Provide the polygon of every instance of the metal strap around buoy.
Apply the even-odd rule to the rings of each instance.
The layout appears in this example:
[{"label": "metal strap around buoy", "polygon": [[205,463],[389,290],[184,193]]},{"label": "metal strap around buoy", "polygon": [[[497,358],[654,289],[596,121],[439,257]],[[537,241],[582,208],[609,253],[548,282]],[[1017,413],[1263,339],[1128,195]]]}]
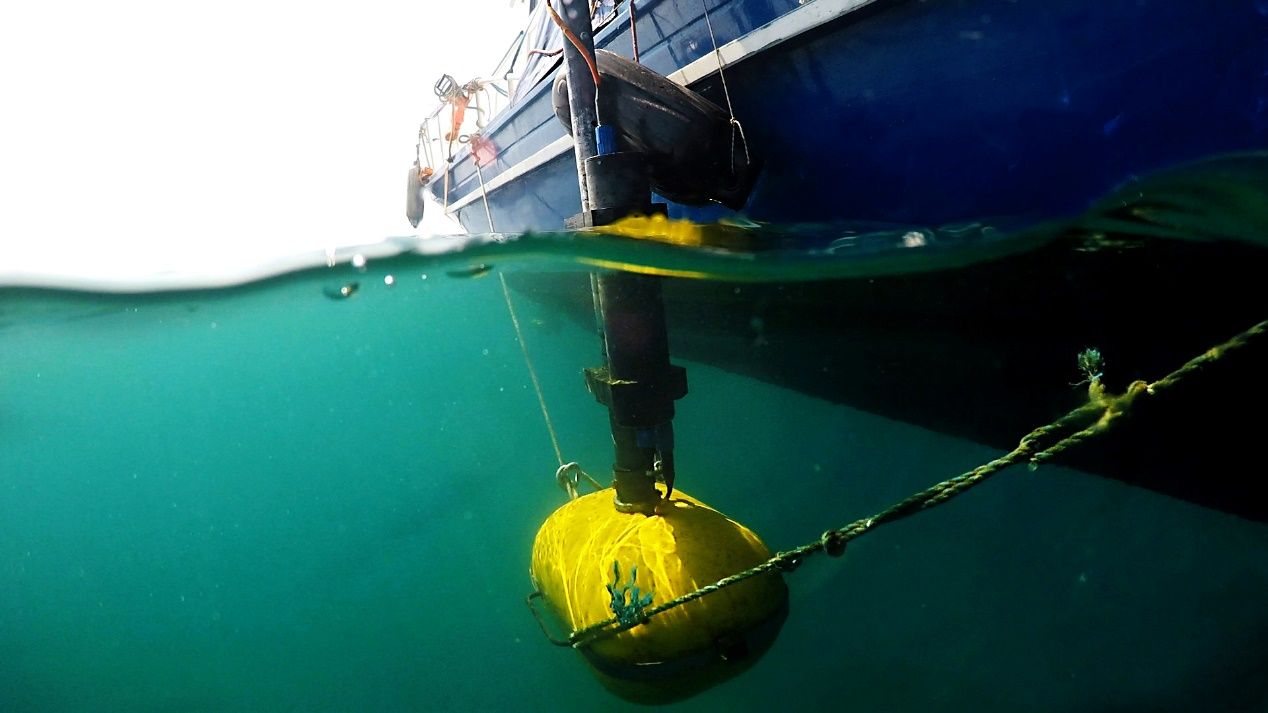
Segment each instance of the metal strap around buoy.
[{"label": "metal strap around buoy", "polygon": [[1252,340],[1268,334],[1268,321],[1263,321],[1191,360],[1156,382],[1134,381],[1122,395],[1105,395],[1097,374],[1089,386],[1091,401],[1049,424],[1036,429],[1022,438],[1017,447],[1005,455],[919,492],[870,517],[859,519],[840,528],[824,532],[818,539],[791,550],[779,553],[760,564],[646,610],[640,622],[623,625],[615,616],[574,632],[567,638],[573,648],[579,648],[647,622],[652,617],[753,577],[777,571],[792,572],[808,556],[824,550],[835,556],[843,553],[847,543],[879,526],[942,504],[978,485],[1004,469],[1025,462],[1033,469],[1046,460],[1108,430],[1127,413],[1138,398],[1157,396],[1231,352],[1246,347]]},{"label": "metal strap around buoy", "polygon": [[526,596],[526,603],[546,638],[554,645],[562,647],[571,647],[572,643],[569,638],[556,636],[549,629],[545,620],[536,605],[536,600],[540,599],[544,599],[544,594],[540,591],[535,591]]}]

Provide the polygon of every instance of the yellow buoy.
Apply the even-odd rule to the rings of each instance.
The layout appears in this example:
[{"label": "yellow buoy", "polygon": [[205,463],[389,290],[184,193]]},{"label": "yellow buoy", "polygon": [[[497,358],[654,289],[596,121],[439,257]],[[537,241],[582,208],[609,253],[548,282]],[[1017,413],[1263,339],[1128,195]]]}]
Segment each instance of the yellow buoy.
[{"label": "yellow buoy", "polygon": [[[615,509],[610,488],[578,498],[556,510],[543,525],[535,538],[530,572],[535,586],[559,620],[573,631],[610,619],[619,607],[638,619],[638,609],[648,609],[765,561],[772,553],[752,531],[679,490],[659,506],[657,514],[621,513]],[[595,674],[607,688],[623,698],[640,703],[665,703],[690,696],[746,670],[772,643],[788,612],[787,588],[778,572],[745,580],[658,615],[626,631],[594,641],[580,648]]]}]

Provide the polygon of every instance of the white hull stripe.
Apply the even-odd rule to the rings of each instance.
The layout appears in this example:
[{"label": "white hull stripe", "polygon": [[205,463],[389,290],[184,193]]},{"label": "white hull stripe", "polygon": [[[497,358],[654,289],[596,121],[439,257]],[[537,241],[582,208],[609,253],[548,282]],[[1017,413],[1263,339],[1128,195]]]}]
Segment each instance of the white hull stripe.
[{"label": "white hull stripe", "polygon": [[[739,38],[727,43],[719,48],[725,66],[729,66],[753,55],[759,53],[871,3],[876,0],[812,0],[804,5]],[[574,146],[571,136],[566,134],[485,183],[486,190],[490,193],[568,152]],[[717,72],[718,64],[714,53],[709,53],[667,76],[670,80],[685,86]],[[467,195],[450,203],[448,212],[452,213],[480,198],[480,191],[474,190]]]}]

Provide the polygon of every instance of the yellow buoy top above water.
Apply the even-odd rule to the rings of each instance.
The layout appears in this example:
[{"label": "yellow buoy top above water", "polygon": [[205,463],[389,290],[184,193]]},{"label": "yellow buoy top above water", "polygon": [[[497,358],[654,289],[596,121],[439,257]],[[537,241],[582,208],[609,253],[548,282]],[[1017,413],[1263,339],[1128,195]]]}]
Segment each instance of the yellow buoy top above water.
[{"label": "yellow buoy top above water", "polygon": [[[530,573],[538,591],[561,622],[575,632],[623,613],[637,621],[641,612],[767,560],[772,553],[752,531],[688,495],[675,491],[672,499],[661,503],[656,514],[622,513],[613,508],[613,492],[609,489],[574,499],[554,512],[541,527],[534,543]],[[787,613],[787,590],[779,574],[771,573],[735,584],[658,615],[626,631],[594,640],[580,649],[604,685],[622,697],[643,703],[661,703],[688,697],[749,667],[772,642]]]}]

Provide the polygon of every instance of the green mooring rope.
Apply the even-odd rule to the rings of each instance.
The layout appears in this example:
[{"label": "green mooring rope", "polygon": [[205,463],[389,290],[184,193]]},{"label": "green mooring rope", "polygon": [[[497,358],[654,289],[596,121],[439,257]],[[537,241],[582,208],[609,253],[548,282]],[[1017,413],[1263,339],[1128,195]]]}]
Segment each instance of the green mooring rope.
[{"label": "green mooring rope", "polygon": [[1153,396],[1170,388],[1231,351],[1244,347],[1253,339],[1268,333],[1268,320],[1257,324],[1222,344],[1187,362],[1181,367],[1153,383],[1133,382],[1122,395],[1107,395],[1098,374],[1090,378],[1089,403],[1074,410],[1052,423],[1036,429],[1021,439],[1017,447],[1008,454],[923,490],[870,517],[857,520],[838,529],[826,531],[818,540],[778,554],[760,564],[646,610],[641,620],[622,623],[614,617],[573,632],[566,641],[573,647],[579,648],[647,622],[652,617],[748,579],[775,571],[791,572],[808,556],[824,550],[833,557],[842,554],[847,543],[879,526],[944,503],[1009,467],[1025,461],[1034,469],[1041,463],[1094,436],[1104,432],[1121,418],[1141,394]]}]

